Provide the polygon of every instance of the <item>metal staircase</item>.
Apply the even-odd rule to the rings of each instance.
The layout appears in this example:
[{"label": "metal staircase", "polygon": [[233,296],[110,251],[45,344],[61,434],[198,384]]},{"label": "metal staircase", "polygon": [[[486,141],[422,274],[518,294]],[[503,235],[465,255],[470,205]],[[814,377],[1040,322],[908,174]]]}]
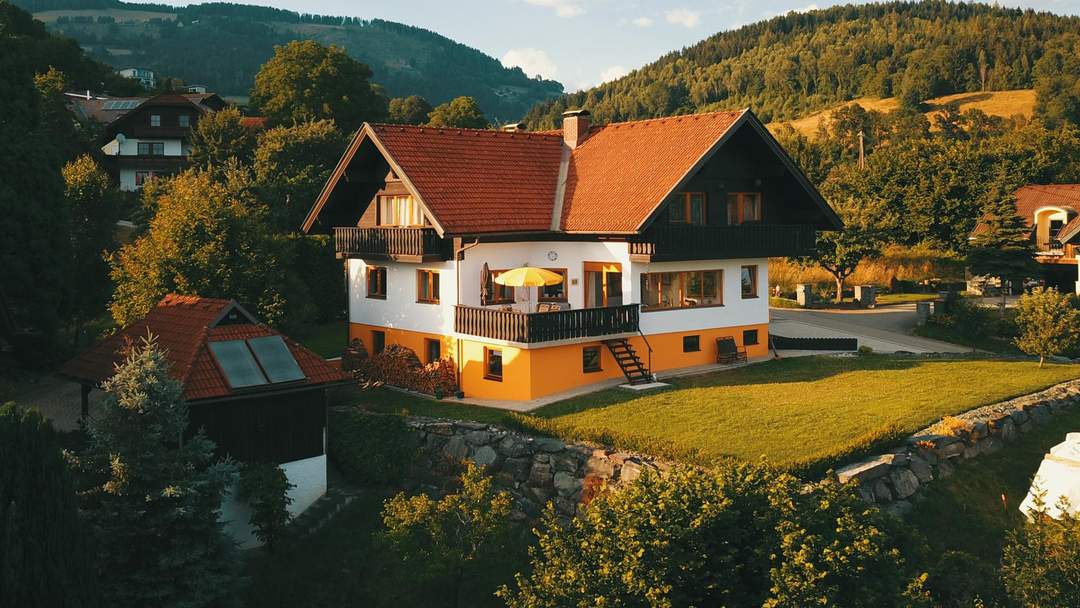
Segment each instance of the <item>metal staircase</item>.
[{"label": "metal staircase", "polygon": [[630,384],[635,385],[646,384],[652,381],[652,375],[649,369],[643,363],[627,339],[608,339],[605,343]]}]

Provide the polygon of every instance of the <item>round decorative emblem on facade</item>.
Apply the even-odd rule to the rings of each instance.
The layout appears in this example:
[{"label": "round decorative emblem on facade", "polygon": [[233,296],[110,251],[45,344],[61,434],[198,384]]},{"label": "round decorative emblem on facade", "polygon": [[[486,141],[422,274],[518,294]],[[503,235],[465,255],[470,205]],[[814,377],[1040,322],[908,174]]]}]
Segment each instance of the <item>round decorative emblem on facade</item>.
[{"label": "round decorative emblem on facade", "polygon": [[552,250],[548,252],[547,256],[550,261],[556,261],[558,258],[558,254],[556,251]]}]

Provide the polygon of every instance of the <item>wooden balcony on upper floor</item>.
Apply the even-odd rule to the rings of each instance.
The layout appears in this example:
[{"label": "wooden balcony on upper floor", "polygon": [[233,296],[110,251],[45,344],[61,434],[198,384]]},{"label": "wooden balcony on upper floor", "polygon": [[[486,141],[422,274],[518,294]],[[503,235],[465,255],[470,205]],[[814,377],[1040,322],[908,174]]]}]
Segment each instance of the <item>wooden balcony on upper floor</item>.
[{"label": "wooden balcony on upper floor", "polygon": [[378,227],[370,228],[348,227],[335,227],[334,232],[336,254],[339,259],[354,258],[401,261],[418,263],[449,260],[452,256],[452,241],[440,237],[433,227]]},{"label": "wooden balcony on upper floor", "polygon": [[704,259],[724,259],[809,256],[815,254],[816,238],[816,228],[808,225],[747,224],[732,226],[706,226],[667,224],[650,226],[643,234],[631,238],[629,242],[630,259],[636,262],[682,261]]},{"label": "wooden balcony on upper floor", "polygon": [[455,329],[457,333],[498,340],[528,344],[585,338],[597,338],[637,332],[639,328],[639,304],[532,313],[459,305],[455,306]]}]

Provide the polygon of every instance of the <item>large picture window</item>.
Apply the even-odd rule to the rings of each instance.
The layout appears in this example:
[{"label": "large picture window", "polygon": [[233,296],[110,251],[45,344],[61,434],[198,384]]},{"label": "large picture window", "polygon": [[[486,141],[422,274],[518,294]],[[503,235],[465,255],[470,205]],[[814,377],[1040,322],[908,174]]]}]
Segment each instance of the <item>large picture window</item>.
[{"label": "large picture window", "polygon": [[550,302],[567,302],[567,269],[547,268],[548,271],[561,275],[563,279],[561,283],[541,287],[539,293],[539,300]]},{"label": "large picture window", "polygon": [[744,192],[735,192],[727,194],[728,225],[737,225],[748,222],[757,222],[762,220],[762,198],[760,193]]},{"label": "large picture window", "polygon": [[382,226],[424,226],[423,212],[418,202],[409,195],[389,195],[379,197],[379,207],[378,224]]},{"label": "large picture window", "polygon": [[436,304],[440,302],[439,280],[439,272],[430,270],[417,270],[417,302]]},{"label": "large picture window", "polygon": [[674,223],[701,225],[706,224],[706,201],[705,194],[701,192],[685,192],[676,194],[677,198],[669,206],[669,222]]},{"label": "large picture window", "polygon": [[646,273],[641,276],[642,311],[709,306],[723,305],[723,270],[704,270],[662,273]]}]

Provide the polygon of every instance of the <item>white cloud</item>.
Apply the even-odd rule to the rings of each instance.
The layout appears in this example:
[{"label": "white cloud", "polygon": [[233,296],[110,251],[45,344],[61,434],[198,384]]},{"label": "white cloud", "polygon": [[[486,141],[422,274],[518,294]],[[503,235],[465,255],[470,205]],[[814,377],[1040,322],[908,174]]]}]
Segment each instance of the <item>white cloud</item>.
[{"label": "white cloud", "polygon": [[601,72],[599,82],[602,83],[617,79],[628,74],[628,70],[623,65],[613,65],[605,69]]},{"label": "white cloud", "polygon": [[557,16],[565,18],[575,17],[584,13],[585,11],[581,4],[572,0],[525,0],[531,5],[554,9]]},{"label": "white cloud", "polygon": [[678,8],[666,12],[665,17],[666,21],[672,24],[681,25],[688,28],[692,28],[696,26],[700,23],[700,13],[686,8]]},{"label": "white cloud", "polygon": [[654,24],[654,20],[652,18],[643,16],[631,20],[632,24],[639,27],[648,27]]},{"label": "white cloud", "polygon": [[793,12],[800,13],[806,13],[812,11],[818,10],[820,6],[812,3],[802,8],[794,9]]},{"label": "white cloud", "polygon": [[519,67],[529,76],[539,75],[547,79],[554,79],[557,73],[557,66],[543,50],[532,48],[509,49],[500,60],[505,67]]}]

